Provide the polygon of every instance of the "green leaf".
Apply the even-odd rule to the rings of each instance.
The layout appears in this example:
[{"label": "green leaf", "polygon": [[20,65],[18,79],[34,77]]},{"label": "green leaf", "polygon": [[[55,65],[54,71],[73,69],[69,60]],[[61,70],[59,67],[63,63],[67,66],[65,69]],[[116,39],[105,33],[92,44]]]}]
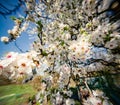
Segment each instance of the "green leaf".
[{"label": "green leaf", "polygon": [[37,21],[36,24],[37,24],[41,27],[43,27],[42,22],[41,21]]},{"label": "green leaf", "polygon": [[10,18],[11,20],[15,20],[18,19],[14,16],[11,16]]},{"label": "green leaf", "polygon": [[41,33],[43,26],[41,21],[37,21],[36,24],[38,25],[37,28]]},{"label": "green leaf", "polygon": [[25,19],[23,18],[17,18],[21,21],[23,21]]},{"label": "green leaf", "polygon": [[85,32],[85,29],[81,27],[80,30],[81,32]]},{"label": "green leaf", "polygon": [[70,29],[69,28],[67,26],[63,28],[65,32],[66,31]]},{"label": "green leaf", "polygon": [[37,44],[37,41],[34,41],[35,44]]},{"label": "green leaf", "polygon": [[42,55],[45,56],[49,55],[47,54],[46,51],[42,51]]},{"label": "green leaf", "polygon": [[62,39],[60,44],[62,47],[65,43]]},{"label": "green leaf", "polygon": [[104,42],[110,41],[111,39],[110,34],[107,34],[105,38],[104,37]]},{"label": "green leaf", "polygon": [[75,100],[75,105],[81,105],[81,103],[79,101]]},{"label": "green leaf", "polygon": [[38,34],[39,39],[40,38],[40,34]]},{"label": "green leaf", "polygon": [[36,102],[36,105],[42,105],[38,102]]}]

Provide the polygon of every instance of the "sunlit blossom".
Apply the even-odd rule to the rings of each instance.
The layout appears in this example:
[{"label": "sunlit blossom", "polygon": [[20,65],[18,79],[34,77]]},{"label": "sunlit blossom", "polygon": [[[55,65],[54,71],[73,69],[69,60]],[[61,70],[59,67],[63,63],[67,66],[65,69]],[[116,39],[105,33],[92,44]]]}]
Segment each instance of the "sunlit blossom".
[{"label": "sunlit blossom", "polygon": [[75,104],[74,100],[70,99],[67,99],[66,101],[66,105],[75,105]]},{"label": "sunlit blossom", "polygon": [[118,47],[118,41],[114,39],[112,39],[112,40],[106,43],[105,46],[107,48],[112,49],[116,49],[114,48]]},{"label": "sunlit blossom", "polygon": [[9,38],[7,37],[1,37],[1,41],[5,43],[9,42]]}]

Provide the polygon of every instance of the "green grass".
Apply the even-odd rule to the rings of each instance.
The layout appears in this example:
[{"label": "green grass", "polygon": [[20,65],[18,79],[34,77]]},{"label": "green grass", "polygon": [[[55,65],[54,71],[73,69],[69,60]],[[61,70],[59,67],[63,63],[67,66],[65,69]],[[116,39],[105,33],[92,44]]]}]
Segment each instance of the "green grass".
[{"label": "green grass", "polygon": [[31,96],[35,95],[36,91],[30,84],[23,84],[19,85],[11,84],[13,85],[0,86],[0,105],[28,105],[24,103],[27,103],[29,97],[33,97]]}]

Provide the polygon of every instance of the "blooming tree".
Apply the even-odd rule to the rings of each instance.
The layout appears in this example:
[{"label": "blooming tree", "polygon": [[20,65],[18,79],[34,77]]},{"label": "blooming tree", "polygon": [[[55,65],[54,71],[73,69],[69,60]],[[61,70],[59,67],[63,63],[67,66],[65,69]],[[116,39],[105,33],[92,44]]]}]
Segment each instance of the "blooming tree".
[{"label": "blooming tree", "polygon": [[[110,83],[109,79],[111,74],[115,74],[120,72],[120,46],[119,19],[117,19],[119,8],[119,2],[117,1],[113,2],[109,7],[107,0],[104,1],[94,0],[41,0],[37,1],[33,0],[24,0],[26,13],[25,18],[13,18],[15,25],[12,30],[8,30],[9,37],[2,37],[1,41],[8,43],[15,40],[20,36],[21,32],[25,31],[28,26],[27,33],[29,34],[33,34],[33,37],[37,35],[38,39],[32,44],[32,48],[35,52],[35,57],[33,53],[29,52],[32,55],[27,56],[21,60],[21,58],[24,54],[19,55],[15,54],[11,61],[8,56],[5,60],[1,60],[0,67],[3,71],[2,73],[13,72],[12,75],[8,75],[9,78],[15,78],[22,74],[32,75],[32,70],[38,66],[33,62],[37,57],[37,60],[44,71],[44,75],[41,81],[41,89],[39,95],[37,99],[38,103],[48,105],[48,104],[57,105],[81,105],[79,104],[88,105],[113,105],[105,95],[104,91],[109,87]],[[38,75],[41,71],[41,67],[37,67]],[[111,15],[109,9],[114,10],[114,15]],[[9,62],[6,65],[2,65],[3,62]],[[10,70],[6,68],[11,68]]]}]

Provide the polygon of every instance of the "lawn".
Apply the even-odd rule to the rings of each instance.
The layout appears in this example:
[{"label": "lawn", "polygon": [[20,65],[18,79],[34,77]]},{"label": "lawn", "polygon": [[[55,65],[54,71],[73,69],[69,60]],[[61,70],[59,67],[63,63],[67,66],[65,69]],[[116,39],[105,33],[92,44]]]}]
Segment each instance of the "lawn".
[{"label": "lawn", "polygon": [[33,88],[31,84],[20,84],[22,85],[14,84],[9,84],[11,85],[0,86],[0,105],[27,105],[28,101],[28,98],[31,97],[36,94],[37,91]]}]

